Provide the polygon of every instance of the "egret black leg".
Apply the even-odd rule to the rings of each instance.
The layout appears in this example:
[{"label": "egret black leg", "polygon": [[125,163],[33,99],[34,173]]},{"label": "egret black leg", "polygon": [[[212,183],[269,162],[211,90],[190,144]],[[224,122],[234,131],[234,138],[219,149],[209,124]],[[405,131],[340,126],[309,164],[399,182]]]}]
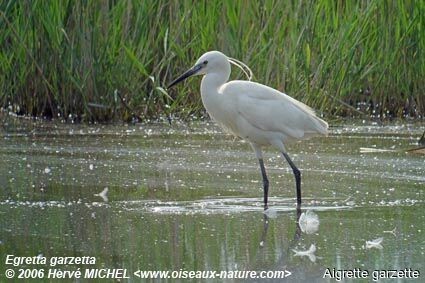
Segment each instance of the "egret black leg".
[{"label": "egret black leg", "polygon": [[282,153],[283,155],[291,167],[293,171],[295,177],[296,185],[297,202],[297,206],[300,207],[301,205],[301,173],[297,167],[295,165],[290,158],[287,153],[283,152]]},{"label": "egret black leg", "polygon": [[262,176],[263,183],[264,197],[264,208],[267,209],[268,207],[268,192],[269,182],[267,177],[265,168],[264,163],[262,158],[259,158],[259,162]]}]

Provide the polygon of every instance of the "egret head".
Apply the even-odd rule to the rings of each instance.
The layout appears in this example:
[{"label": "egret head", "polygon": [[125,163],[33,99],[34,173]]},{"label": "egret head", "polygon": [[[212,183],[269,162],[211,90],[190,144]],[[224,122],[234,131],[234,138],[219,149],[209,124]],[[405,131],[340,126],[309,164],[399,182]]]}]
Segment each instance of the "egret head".
[{"label": "egret head", "polygon": [[230,73],[230,67],[229,58],[221,52],[217,51],[211,51],[202,55],[197,61],[193,67],[188,70],[172,82],[168,87],[168,89],[189,77],[195,75],[203,75],[208,73],[219,72],[226,72]]}]

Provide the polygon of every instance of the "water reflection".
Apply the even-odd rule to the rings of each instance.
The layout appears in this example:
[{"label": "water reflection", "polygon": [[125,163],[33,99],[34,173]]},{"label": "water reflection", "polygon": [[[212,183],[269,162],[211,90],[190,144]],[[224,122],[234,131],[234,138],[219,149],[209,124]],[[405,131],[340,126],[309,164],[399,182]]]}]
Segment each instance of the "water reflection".
[{"label": "water reflection", "polygon": [[[267,210],[266,208],[263,218],[263,231],[261,236],[261,240],[259,245],[261,248],[265,246],[266,241],[267,237],[267,233],[269,225],[270,219],[275,219],[279,216],[278,215],[277,211],[272,209],[273,208],[268,208]],[[292,241],[290,243],[289,247],[295,246],[299,240],[301,235],[301,232],[306,232],[302,230],[300,223],[302,219],[302,216],[305,216],[300,207],[297,207],[295,211],[296,211],[296,221],[294,221],[295,229],[294,228],[294,233]],[[315,215],[315,220],[318,224],[318,216],[313,212],[309,210],[309,213],[311,213]],[[271,215],[273,216],[271,218],[270,213],[271,212],[266,213],[266,211],[273,211]],[[314,227],[318,227],[318,225]],[[317,228],[316,231],[318,230]],[[307,233],[310,234],[312,233]]]},{"label": "water reflection", "polygon": [[[277,213],[276,217],[270,218],[266,212],[263,216],[263,228],[260,239],[259,245],[254,257],[249,264],[250,270],[265,270],[280,271],[287,270],[292,273],[288,278],[282,279],[271,279],[266,282],[315,282],[322,277],[321,269],[324,267],[316,262],[316,244],[311,244],[309,250],[305,251],[298,251],[300,245],[305,245],[301,242],[303,241],[302,233],[308,234],[302,231],[300,224],[300,217],[307,212],[299,208],[290,212]],[[268,229],[272,226],[282,221],[286,223],[287,227],[281,227],[278,231],[274,230],[275,235],[270,236]],[[285,234],[287,235],[281,245],[276,246],[276,238]],[[309,211],[309,215],[315,214],[317,218],[315,218],[318,222],[318,216],[313,211]],[[267,261],[270,255],[275,255],[273,260]],[[252,280],[255,283],[260,281]],[[287,231],[291,231],[290,235]]]}]

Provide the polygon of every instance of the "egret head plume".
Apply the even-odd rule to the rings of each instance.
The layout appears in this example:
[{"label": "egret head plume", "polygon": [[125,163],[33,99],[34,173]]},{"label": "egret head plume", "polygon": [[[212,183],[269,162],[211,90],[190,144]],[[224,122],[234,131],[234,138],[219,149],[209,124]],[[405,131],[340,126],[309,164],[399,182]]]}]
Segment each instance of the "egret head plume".
[{"label": "egret head plume", "polygon": [[228,56],[228,61],[232,64],[236,66],[240,69],[241,69],[243,73],[247,76],[248,80],[251,81],[253,76],[253,73],[251,69],[244,63],[243,62],[233,58],[229,57]]}]

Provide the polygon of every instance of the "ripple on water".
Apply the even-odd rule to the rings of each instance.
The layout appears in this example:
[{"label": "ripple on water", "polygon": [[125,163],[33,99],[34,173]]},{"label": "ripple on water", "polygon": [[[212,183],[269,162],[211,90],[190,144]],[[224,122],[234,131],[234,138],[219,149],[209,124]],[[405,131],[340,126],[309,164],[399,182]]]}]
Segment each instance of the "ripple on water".
[{"label": "ripple on water", "polygon": [[[223,198],[211,199],[203,199],[191,201],[148,201],[144,200],[138,201],[123,201],[114,203],[124,209],[130,211],[135,211],[164,214],[227,214],[247,212],[264,212],[261,198]],[[272,197],[269,203],[270,210],[273,210],[273,214],[279,212],[287,212],[296,210],[296,206],[293,199]],[[310,209],[318,211],[335,210],[348,209],[352,207],[343,204],[321,205],[319,201],[315,201],[315,204],[307,204],[301,208],[306,209]],[[329,202],[325,201],[323,202],[329,204]]]}]

